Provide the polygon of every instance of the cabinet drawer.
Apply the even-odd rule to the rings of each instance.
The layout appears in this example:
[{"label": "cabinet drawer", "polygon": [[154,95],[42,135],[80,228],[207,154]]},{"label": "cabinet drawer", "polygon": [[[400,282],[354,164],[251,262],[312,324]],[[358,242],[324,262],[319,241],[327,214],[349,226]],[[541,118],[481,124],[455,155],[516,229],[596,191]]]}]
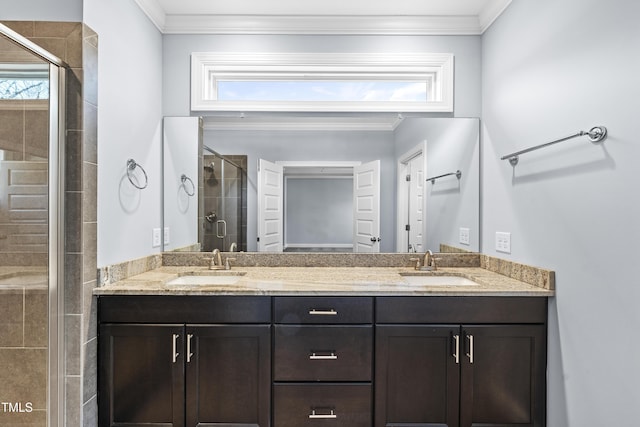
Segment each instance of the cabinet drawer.
[{"label": "cabinet drawer", "polygon": [[367,384],[279,384],[274,386],[274,426],[279,427],[291,427],[322,426],[329,425],[339,427],[372,427],[371,386]]},{"label": "cabinet drawer", "polygon": [[373,323],[373,297],[274,297],[274,322],[288,324],[344,324]]},{"label": "cabinet drawer", "polygon": [[262,296],[238,296],[234,295],[208,296],[126,295],[122,296],[101,296],[98,300],[99,317],[101,322],[123,323],[271,323],[271,302],[270,297]]},{"label": "cabinet drawer", "polygon": [[547,298],[541,297],[484,297],[378,297],[376,305],[376,323],[392,324],[397,323],[417,324],[470,323],[505,323],[509,324],[546,323],[547,313]]},{"label": "cabinet drawer", "polygon": [[373,330],[372,326],[320,326],[276,325],[274,329],[274,381],[370,381],[372,376],[372,339]]}]

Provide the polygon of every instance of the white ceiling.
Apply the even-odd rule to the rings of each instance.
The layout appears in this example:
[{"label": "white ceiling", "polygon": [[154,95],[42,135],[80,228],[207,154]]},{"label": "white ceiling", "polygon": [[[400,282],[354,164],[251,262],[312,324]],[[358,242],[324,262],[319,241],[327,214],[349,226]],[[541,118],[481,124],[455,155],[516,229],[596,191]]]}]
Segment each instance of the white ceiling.
[{"label": "white ceiling", "polygon": [[163,33],[172,34],[370,34],[393,35],[481,35],[512,1],[509,0],[305,0],[136,0],[140,7]]}]

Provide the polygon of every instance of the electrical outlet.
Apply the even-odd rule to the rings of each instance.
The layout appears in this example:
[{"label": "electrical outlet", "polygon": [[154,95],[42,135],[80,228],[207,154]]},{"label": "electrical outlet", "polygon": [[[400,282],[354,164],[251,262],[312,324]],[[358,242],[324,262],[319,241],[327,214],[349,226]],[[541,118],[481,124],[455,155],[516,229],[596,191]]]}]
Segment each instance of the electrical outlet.
[{"label": "electrical outlet", "polygon": [[164,240],[164,245],[168,245],[170,242],[170,231],[169,227],[165,227],[164,230],[164,237],[163,242]]},{"label": "electrical outlet", "polygon": [[496,240],[495,247],[496,251],[506,253],[511,253],[511,233],[505,232],[496,232]]},{"label": "electrical outlet", "polygon": [[459,243],[462,244],[469,245],[470,243],[470,229],[468,228],[462,228],[462,226],[459,230]]},{"label": "electrical outlet", "polygon": [[161,244],[161,229],[159,228],[154,228],[153,230],[152,247],[159,247]]}]

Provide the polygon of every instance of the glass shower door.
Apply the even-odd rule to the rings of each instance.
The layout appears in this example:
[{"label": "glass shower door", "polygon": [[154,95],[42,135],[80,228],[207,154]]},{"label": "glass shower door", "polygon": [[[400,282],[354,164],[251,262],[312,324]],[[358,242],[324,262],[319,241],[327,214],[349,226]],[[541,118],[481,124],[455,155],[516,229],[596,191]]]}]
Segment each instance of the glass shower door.
[{"label": "glass shower door", "polygon": [[[50,131],[58,125],[51,126],[51,105],[56,105],[53,115],[57,114],[57,90],[50,97],[50,64],[2,35],[0,37],[0,427],[47,426],[50,413],[49,402],[55,399],[54,393],[50,393],[50,360],[50,347],[49,310],[51,298],[57,298],[55,291],[57,280],[49,278],[51,261],[58,254],[50,254],[51,240],[57,237],[50,234],[50,161],[57,162],[57,155],[50,155]],[[50,292],[50,283],[53,283],[54,293]]]},{"label": "glass shower door", "polygon": [[204,165],[203,183],[204,195],[204,236],[201,250],[208,251],[215,249],[222,251],[246,251],[246,168],[247,156],[228,156],[210,155],[204,154]]}]

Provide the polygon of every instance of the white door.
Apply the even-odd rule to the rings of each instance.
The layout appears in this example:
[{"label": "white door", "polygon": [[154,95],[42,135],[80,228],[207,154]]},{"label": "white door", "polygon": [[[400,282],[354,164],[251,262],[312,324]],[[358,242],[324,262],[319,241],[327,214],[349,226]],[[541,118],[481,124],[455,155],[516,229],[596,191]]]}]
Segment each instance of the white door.
[{"label": "white door", "polygon": [[380,160],[375,161],[354,167],[354,246],[354,252],[380,252]]},{"label": "white door", "polygon": [[258,241],[257,247],[258,251],[283,252],[283,167],[259,158],[258,167]]},{"label": "white door", "polygon": [[408,217],[409,221],[409,245],[417,252],[423,252],[424,248],[423,243],[423,231],[424,193],[425,178],[424,173],[424,166],[423,156],[419,155],[409,161],[410,177],[409,186],[408,209],[409,213]]}]

